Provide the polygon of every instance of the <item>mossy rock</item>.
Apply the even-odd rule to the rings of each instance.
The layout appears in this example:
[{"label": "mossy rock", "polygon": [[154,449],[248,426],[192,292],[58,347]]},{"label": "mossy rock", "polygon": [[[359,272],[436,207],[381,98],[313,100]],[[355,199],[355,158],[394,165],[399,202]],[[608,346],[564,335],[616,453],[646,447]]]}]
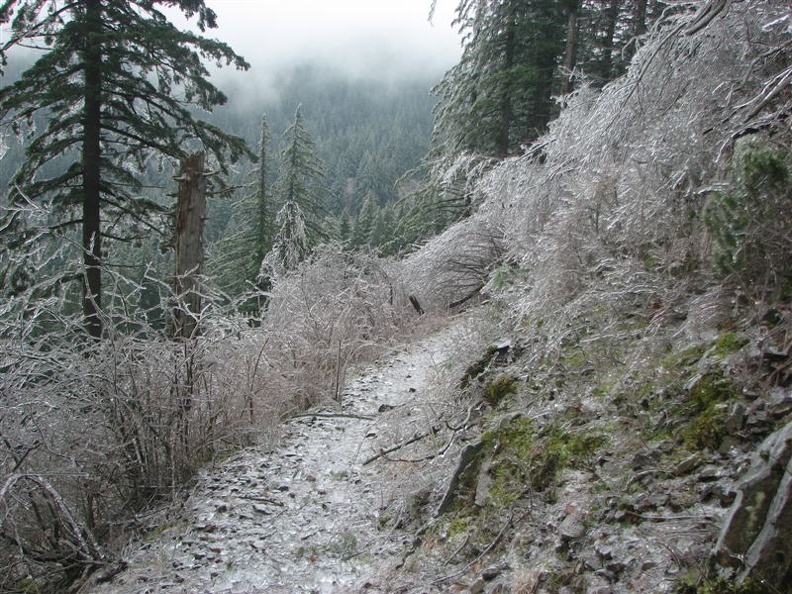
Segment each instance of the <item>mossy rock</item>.
[{"label": "mossy rock", "polygon": [[689,382],[688,405],[692,410],[693,416],[683,431],[683,439],[686,446],[691,449],[701,449],[706,448],[717,449],[726,433],[724,422],[728,416],[728,403],[737,400],[743,395],[737,384],[723,374],[720,369],[713,368]]},{"label": "mossy rock", "polygon": [[528,419],[518,418],[485,433],[482,439],[484,446],[484,454],[491,456],[490,472],[493,482],[491,489],[493,501],[506,505],[523,494],[526,485],[536,492],[543,492],[554,485],[559,472],[564,469],[586,467],[592,463],[596,452],[606,441],[605,435],[589,432],[571,432],[554,425],[538,429],[534,423]]}]

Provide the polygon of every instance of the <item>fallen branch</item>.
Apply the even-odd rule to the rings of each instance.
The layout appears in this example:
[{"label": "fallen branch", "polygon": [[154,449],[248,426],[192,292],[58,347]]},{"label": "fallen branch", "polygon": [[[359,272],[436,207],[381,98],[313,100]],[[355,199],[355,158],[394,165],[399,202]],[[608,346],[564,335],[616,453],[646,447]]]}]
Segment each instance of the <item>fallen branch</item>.
[{"label": "fallen branch", "polygon": [[373,417],[353,414],[347,413],[304,413],[291,416],[292,419],[309,417],[314,418],[349,418],[361,420],[368,420],[370,421],[376,419]]},{"label": "fallen branch", "polygon": [[[453,430],[453,433],[447,444],[437,452],[431,453],[416,459],[391,458],[386,456],[385,459],[392,462],[418,463],[433,459],[437,457],[442,456],[450,449],[454,442],[457,434],[458,428]],[[448,426],[447,421],[446,424]]]},{"label": "fallen branch", "polygon": [[436,434],[440,429],[436,427],[432,427],[430,431],[417,434],[413,437],[407,440],[389,448],[386,450],[382,450],[377,454],[365,460],[362,464],[364,466],[382,457],[384,457],[391,453],[431,435]]}]

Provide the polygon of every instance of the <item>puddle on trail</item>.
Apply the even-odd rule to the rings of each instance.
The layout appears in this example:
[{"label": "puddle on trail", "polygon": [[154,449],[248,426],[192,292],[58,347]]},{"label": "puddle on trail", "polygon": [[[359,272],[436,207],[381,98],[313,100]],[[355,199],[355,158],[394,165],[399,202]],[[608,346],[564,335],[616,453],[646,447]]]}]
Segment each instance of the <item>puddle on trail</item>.
[{"label": "puddle on trail", "polygon": [[371,365],[347,383],[341,405],[321,411],[317,416],[302,416],[287,422],[278,447],[271,453],[252,448],[237,453],[220,465],[203,472],[176,525],[162,528],[158,536],[124,555],[129,567],[110,582],[93,588],[93,594],[192,593],[296,593],[387,592],[383,577],[399,558],[413,534],[394,529],[380,515],[393,502],[394,492],[405,485],[393,485],[394,475],[400,483],[415,481],[406,468],[401,476],[395,475],[391,464],[382,460],[363,464],[382,449],[424,431],[430,422],[426,407],[428,388],[459,333],[450,328],[382,358],[383,363]]}]

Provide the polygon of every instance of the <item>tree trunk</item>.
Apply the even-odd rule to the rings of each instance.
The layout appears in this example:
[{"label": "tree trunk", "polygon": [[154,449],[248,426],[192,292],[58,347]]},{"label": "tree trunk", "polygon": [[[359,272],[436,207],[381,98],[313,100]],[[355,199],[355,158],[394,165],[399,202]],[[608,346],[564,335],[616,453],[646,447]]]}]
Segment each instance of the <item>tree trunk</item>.
[{"label": "tree trunk", "polygon": [[568,4],[567,13],[566,44],[564,56],[564,75],[566,79],[563,89],[564,93],[571,93],[574,89],[574,81],[573,72],[577,62],[580,1],[573,1]]},{"label": "tree trunk", "polygon": [[512,3],[507,19],[506,26],[507,27],[502,70],[506,75],[500,90],[499,123],[498,129],[497,152],[499,157],[505,157],[509,154],[511,132],[513,116],[512,82],[514,62],[515,61],[516,27],[516,3]]},{"label": "tree trunk", "polygon": [[601,63],[601,74],[603,84],[611,80],[613,76],[613,56],[615,40],[616,27],[619,15],[619,0],[611,0],[606,10],[606,19],[602,49],[603,51]]},{"label": "tree trunk", "polygon": [[178,432],[181,442],[184,467],[175,469],[179,473],[186,470],[193,455],[190,444],[190,415],[194,398],[196,383],[200,370],[200,356],[195,338],[200,335],[200,315],[202,304],[200,277],[203,270],[204,253],[203,248],[203,228],[206,215],[206,189],[205,154],[199,151],[183,160],[178,178],[179,182],[178,202],[176,212],[176,265],[175,286],[176,306],[174,312],[174,337],[183,343],[183,361],[178,364],[175,373],[173,390],[179,406],[177,414]]},{"label": "tree trunk", "polygon": [[201,152],[192,155],[182,161],[179,179],[178,201],[176,215],[176,260],[175,291],[178,303],[175,313],[174,337],[186,339],[196,336],[200,331],[198,323],[201,307],[201,295],[199,283],[199,277],[203,270],[203,227],[206,216],[206,190],[205,155]]},{"label": "tree trunk", "polygon": [[101,177],[101,102],[102,70],[100,41],[101,37],[101,7],[100,0],[86,0],[85,31],[83,57],[85,61],[85,84],[82,159],[83,172],[82,229],[82,245],[84,253],[83,302],[84,326],[89,336],[98,340],[102,336],[101,303],[101,233],[100,225]]},{"label": "tree trunk", "polygon": [[634,14],[633,35],[636,37],[641,35],[646,32],[646,24],[647,2],[646,0],[636,0],[635,5]]}]

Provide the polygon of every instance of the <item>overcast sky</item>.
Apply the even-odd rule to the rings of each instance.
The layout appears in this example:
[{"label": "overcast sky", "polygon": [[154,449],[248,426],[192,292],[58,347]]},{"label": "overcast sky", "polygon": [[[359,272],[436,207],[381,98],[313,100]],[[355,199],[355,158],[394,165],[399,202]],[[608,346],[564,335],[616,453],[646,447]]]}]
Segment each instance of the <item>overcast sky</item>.
[{"label": "overcast sky", "polygon": [[432,23],[428,22],[430,0],[206,0],[207,4],[217,13],[219,28],[207,33],[228,43],[252,65],[249,75],[266,77],[284,64],[317,59],[327,61],[356,73],[371,71],[391,75],[406,72],[442,73],[456,63],[460,53],[459,37],[451,23],[458,0],[438,0],[436,13]]}]

